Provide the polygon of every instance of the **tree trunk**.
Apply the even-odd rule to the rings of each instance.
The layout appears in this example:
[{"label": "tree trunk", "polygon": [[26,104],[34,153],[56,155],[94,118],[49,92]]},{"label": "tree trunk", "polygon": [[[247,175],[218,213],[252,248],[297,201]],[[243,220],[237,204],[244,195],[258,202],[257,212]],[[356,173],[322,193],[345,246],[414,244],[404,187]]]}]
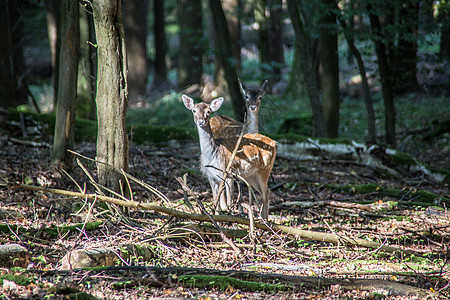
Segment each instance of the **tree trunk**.
[{"label": "tree trunk", "polygon": [[94,24],[88,20],[92,17],[92,12],[88,10],[90,6],[83,7],[79,6],[80,22],[80,57],[78,69],[78,85],[77,94],[78,98],[76,106],[76,115],[81,118],[87,118],[85,119],[95,120],[96,113],[95,112],[95,102],[94,91],[95,85],[91,82],[95,80],[94,74],[92,74],[93,66],[92,68],[93,61],[91,57],[91,43],[90,34],[91,30],[90,26]]},{"label": "tree trunk", "polygon": [[[366,108],[368,123],[368,133],[367,142],[374,143],[376,142],[376,135],[375,116],[373,106],[373,102],[371,97],[370,90],[368,82],[364,63],[361,54],[354,44],[354,27],[352,26],[348,29],[347,24],[342,18],[338,17],[339,22],[343,30],[342,30],[347,41],[350,52],[352,53],[356,60],[359,72],[362,79],[362,86]],[[337,5],[334,9],[338,9]]]},{"label": "tree trunk", "polygon": [[396,94],[399,94],[412,91],[417,90],[418,84],[416,75],[417,51],[419,9],[419,0],[407,0],[402,3],[399,9],[398,22],[397,29],[398,27],[398,41],[395,49],[394,56],[390,61],[392,65],[393,78],[393,88]]},{"label": "tree trunk", "polygon": [[147,66],[146,48],[147,30],[147,18],[148,4],[147,0],[136,0],[134,1],[124,1],[124,10],[126,38],[127,59],[129,74],[128,82],[129,102],[130,104],[139,102],[139,96],[144,95],[146,90]]},{"label": "tree trunk", "polygon": [[61,33],[60,24],[60,0],[47,0],[46,2],[47,14],[46,12],[47,24],[47,29],[49,41],[52,60],[52,73],[53,95],[53,111],[56,111],[56,107],[58,91],[58,78],[59,62],[60,38]]},{"label": "tree trunk", "polygon": [[[221,1],[226,18],[231,44],[233,56],[234,59],[233,64],[236,70],[240,70],[241,66],[241,26],[240,22],[242,5],[241,0],[223,0]],[[217,54],[214,60],[215,65],[214,76],[214,80],[217,86],[220,86],[224,90],[229,89],[225,77],[224,70],[221,59]],[[209,18],[212,26],[211,35],[212,39],[214,42],[214,47],[218,49],[218,36],[214,29],[214,23],[213,18],[216,16],[212,15]]]},{"label": "tree trunk", "polygon": [[316,47],[317,49],[317,40],[310,36],[306,36],[308,33],[300,18],[300,11],[296,0],[287,0],[288,10],[294,30],[296,39],[296,45],[298,46],[297,53],[299,56],[299,60],[300,70],[302,74],[302,80],[307,90],[308,95],[312,112],[313,123],[315,131],[315,135],[319,137],[326,137],[326,128],[324,122],[323,112],[320,97],[320,93],[318,85]]},{"label": "tree trunk", "polygon": [[202,10],[201,1],[183,0],[178,0],[178,4],[177,8],[178,12],[179,31],[180,37],[180,43],[178,67],[178,88],[183,89],[194,84],[200,84],[203,71],[203,38],[202,15]]},{"label": "tree trunk", "polygon": [[235,66],[236,70],[240,70],[241,58],[241,27],[240,29],[241,0],[222,0],[222,4],[223,8],[226,18],[231,44],[233,56],[235,60]]},{"label": "tree trunk", "polygon": [[385,142],[394,147],[396,142],[395,129],[395,109],[393,97],[393,91],[391,73],[386,52],[385,44],[383,43],[380,35],[381,31],[381,25],[378,16],[371,14],[369,15],[371,30],[372,28],[372,35],[378,60],[380,79],[382,86],[382,91],[385,113]]},{"label": "tree trunk", "polygon": [[266,15],[267,0],[254,0],[254,11],[255,19],[259,26],[258,31],[258,41],[259,59],[261,66],[261,74],[270,74],[272,71],[270,65],[270,55],[269,34],[269,30],[268,21]]},{"label": "tree trunk", "polygon": [[227,82],[234,112],[236,117],[239,121],[243,121],[246,109],[239,86],[237,73],[235,68],[231,45],[230,36],[229,37],[227,22],[220,1],[214,0],[209,0],[210,9],[213,16],[214,25],[217,36],[219,55],[221,59],[224,70],[225,78]]},{"label": "tree trunk", "polygon": [[168,87],[169,82],[167,77],[166,54],[166,39],[165,28],[164,5],[164,1],[155,0],[153,8],[154,10],[154,24],[153,28],[154,34],[155,58],[154,74],[154,78],[152,84],[152,88],[156,89],[166,87]]},{"label": "tree trunk", "polygon": [[25,74],[24,45],[24,25],[23,21],[24,15],[24,3],[21,1],[13,1],[9,0],[9,17],[11,29],[11,34],[13,51],[12,55],[13,59],[13,64],[14,78],[16,86],[15,95],[15,100],[19,104],[24,104],[28,103],[28,93],[25,86],[26,77]]},{"label": "tree trunk", "polygon": [[[269,34],[270,58],[273,74],[271,78],[273,83],[277,82],[281,80],[281,70],[284,64],[284,53],[283,30],[282,5],[282,0],[269,0],[270,17]],[[267,79],[267,74],[263,74],[264,79]]]},{"label": "tree trunk", "polygon": [[322,16],[319,21],[319,48],[321,75],[322,101],[325,125],[327,134],[327,137],[334,138],[338,137],[339,117],[339,70],[338,47],[337,38],[336,17],[335,13],[333,11],[335,4],[335,0],[321,0],[320,8],[322,9],[321,16]]},{"label": "tree trunk", "polygon": [[442,59],[448,61],[450,60],[450,3],[448,2],[447,2],[441,5],[444,6],[440,9],[439,18],[441,24],[441,28],[440,33],[441,33],[439,54],[441,58]]},{"label": "tree trunk", "polygon": [[0,24],[0,41],[0,107],[4,108],[17,106],[19,104],[15,95],[15,90],[14,69],[13,52],[11,30],[9,14],[8,0],[0,0],[0,19],[2,20]]},{"label": "tree trunk", "polygon": [[66,168],[71,166],[71,156],[66,150],[73,145],[74,133],[75,113],[77,94],[77,83],[80,41],[79,24],[79,7],[78,3],[71,0],[64,0],[60,2],[61,22],[61,45],[59,61],[60,71],[59,69],[58,89],[55,126],[52,156],[52,162],[55,164],[61,164]]},{"label": "tree trunk", "polygon": [[96,158],[99,162],[97,166],[98,170],[99,183],[119,192],[124,185],[123,176],[113,168],[121,169],[128,171],[128,162],[129,148],[126,124],[127,96],[127,62],[122,13],[122,0],[92,1],[98,49],[97,97],[96,95],[98,125],[97,144],[97,153]]},{"label": "tree trunk", "polygon": [[23,84],[24,61],[23,52],[23,32],[22,13],[20,9],[20,2],[4,0],[0,0],[0,5],[0,27],[1,31],[0,44],[0,106],[5,107],[14,107],[27,102],[27,95],[25,87]]}]

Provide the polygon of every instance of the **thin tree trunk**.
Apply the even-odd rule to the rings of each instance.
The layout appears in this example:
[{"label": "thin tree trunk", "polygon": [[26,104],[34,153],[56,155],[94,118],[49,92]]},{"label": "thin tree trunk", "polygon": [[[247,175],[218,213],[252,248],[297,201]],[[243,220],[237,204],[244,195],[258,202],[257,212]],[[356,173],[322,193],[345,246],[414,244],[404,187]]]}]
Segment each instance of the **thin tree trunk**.
[{"label": "thin tree trunk", "polygon": [[0,32],[2,33],[0,36],[0,91],[1,89],[0,98],[0,107],[6,108],[9,107],[14,107],[18,105],[17,99],[15,93],[14,67],[11,28],[10,24],[8,0],[0,0],[0,19],[2,20],[0,23]]},{"label": "thin tree trunk", "polygon": [[[226,17],[228,29],[230,36],[232,51],[234,60],[233,63],[236,70],[240,70],[241,66],[241,31],[240,27],[241,7],[242,5],[241,0],[223,0],[221,2],[223,6],[224,13]],[[216,55],[214,62],[215,63],[214,78],[215,84],[225,90],[229,88],[228,87],[225,77],[224,70],[220,56]],[[212,27],[211,34],[212,39],[214,42],[214,47],[218,49],[218,38],[219,38],[214,29],[214,23],[213,18],[216,16],[211,15],[209,19],[213,28]]]},{"label": "thin tree trunk", "polygon": [[98,68],[97,99],[96,97],[98,126],[96,159],[100,162],[97,166],[98,170],[99,183],[119,192],[124,185],[123,176],[114,170],[114,168],[128,170],[128,162],[129,148],[126,124],[126,116],[128,97],[127,92],[128,88],[127,79],[126,47],[124,41],[124,31],[122,13],[122,1],[118,0],[92,1],[98,49]]},{"label": "thin tree trunk", "polygon": [[318,87],[317,68],[316,64],[317,60],[316,55],[316,40],[306,36],[307,33],[303,23],[300,19],[300,11],[296,0],[287,0],[289,16],[290,15],[296,38],[296,45],[298,46],[299,64],[301,68],[302,79],[307,90],[308,95],[312,112],[313,122],[316,136],[321,137],[326,137],[326,128],[324,122],[323,112],[320,97],[320,92]]},{"label": "thin tree trunk", "polygon": [[[356,47],[354,43],[353,32],[354,28],[347,28],[346,22],[342,18],[338,17],[339,22],[343,30],[344,35],[347,41],[349,49],[353,55],[355,57],[360,75],[362,79],[362,86],[363,90],[368,122],[368,134],[367,141],[371,143],[376,143],[376,137],[375,116],[373,106],[373,102],[371,97],[370,90],[368,82],[364,63],[361,55],[359,51]],[[337,5],[335,9],[338,9]]]},{"label": "thin tree trunk", "polygon": [[385,113],[385,142],[390,145],[394,147],[396,142],[395,129],[395,109],[393,97],[393,91],[391,75],[390,69],[386,52],[386,48],[384,44],[379,37],[380,37],[381,27],[379,19],[377,15],[370,14],[369,16],[375,47],[376,52],[378,60],[379,71],[382,87],[382,91]]},{"label": "thin tree trunk", "polygon": [[60,37],[61,33],[60,18],[60,0],[46,0],[47,11],[46,15],[47,21],[47,29],[49,41],[52,60],[52,73],[53,95],[53,111],[56,111],[57,98],[58,92],[58,82],[59,60],[60,43],[61,43]]},{"label": "thin tree trunk", "polygon": [[155,56],[154,79],[153,78],[152,88],[157,89],[161,87],[168,87],[167,69],[166,62],[166,41],[165,26],[164,5],[164,1],[159,0],[155,0],[153,8],[154,8],[154,24],[153,28],[154,34]]},{"label": "thin tree trunk", "polygon": [[336,16],[333,10],[335,4],[335,0],[321,0],[322,17],[319,21],[319,46],[321,73],[322,103],[327,137],[334,138],[338,137],[339,117],[339,65],[338,50],[336,22]]},{"label": "thin tree trunk", "polygon": [[178,0],[178,15],[180,40],[180,44],[178,66],[178,87],[182,89],[194,84],[200,84],[203,73],[203,47],[202,42],[203,38],[202,13],[201,1],[183,0]]},{"label": "thin tree trunk", "polygon": [[124,16],[126,36],[127,61],[129,72],[128,82],[129,102],[130,104],[139,102],[139,96],[144,95],[146,90],[147,68],[146,46],[147,32],[147,18],[148,4],[147,0],[135,0],[133,1],[124,1]]},{"label": "thin tree trunk", "polygon": [[403,2],[399,10],[399,24],[397,25],[398,31],[398,41],[395,49],[394,56],[390,61],[392,65],[393,77],[393,88],[396,94],[414,91],[418,88],[417,75],[416,77],[417,70],[416,66],[417,62],[417,53],[418,47],[417,42],[419,10],[419,0],[408,0]]},{"label": "thin tree trunk", "polygon": [[450,61],[450,3],[446,2],[443,6],[440,12],[439,19],[441,24],[441,28],[440,33],[441,33],[439,54],[442,60]]},{"label": "thin tree trunk", "polygon": [[91,50],[90,52],[91,45],[89,44],[90,38],[90,31],[89,18],[92,17],[91,12],[87,11],[87,7],[83,7],[79,6],[80,22],[80,56],[78,70],[78,87],[77,92],[78,96],[76,113],[78,117],[94,120],[95,118],[95,100],[92,81],[94,80],[93,75],[91,73],[92,69]]},{"label": "thin tree trunk", "polygon": [[233,57],[229,33],[226,19],[220,1],[214,0],[209,0],[209,3],[213,18],[215,30],[218,38],[218,44],[219,52],[224,70],[225,77],[227,81],[232,103],[236,118],[240,121],[244,121],[244,115],[246,110],[240,89],[239,87],[238,78],[235,67],[233,63]]},{"label": "thin tree trunk", "polygon": [[61,164],[66,168],[71,166],[71,156],[66,150],[73,145],[74,139],[75,112],[77,95],[77,81],[80,43],[79,22],[79,10],[78,3],[71,0],[62,0],[60,3],[61,11],[61,45],[59,61],[60,71],[59,69],[58,89],[54,138],[52,156],[52,162],[56,164]]},{"label": "thin tree trunk", "polygon": [[272,71],[270,67],[270,55],[269,34],[269,30],[268,21],[266,17],[266,13],[267,1],[265,0],[254,0],[254,9],[255,19],[259,26],[258,31],[258,41],[259,59],[261,66],[261,70],[263,74],[267,73],[271,73]]},{"label": "thin tree trunk", "polygon": [[[270,55],[270,59],[273,71],[273,75],[271,79],[273,82],[277,82],[281,80],[281,70],[284,64],[284,52],[283,29],[282,6],[282,0],[269,0],[270,15],[269,36]],[[263,77],[265,78],[268,76],[263,74]]]}]

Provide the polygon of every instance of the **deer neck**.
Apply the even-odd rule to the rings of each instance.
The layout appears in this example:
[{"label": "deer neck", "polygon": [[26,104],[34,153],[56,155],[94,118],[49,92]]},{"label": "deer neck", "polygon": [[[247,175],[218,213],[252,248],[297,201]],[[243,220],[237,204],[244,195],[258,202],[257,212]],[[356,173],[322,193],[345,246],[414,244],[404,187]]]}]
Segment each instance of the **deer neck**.
[{"label": "deer neck", "polygon": [[206,164],[210,164],[210,163],[214,158],[217,152],[218,146],[215,141],[210,127],[208,122],[207,126],[203,127],[197,126],[199,138],[200,146],[202,161]]},{"label": "deer neck", "polygon": [[247,117],[247,123],[250,122],[250,123],[247,128],[247,133],[259,133],[258,122],[258,111],[254,111],[248,110]]}]

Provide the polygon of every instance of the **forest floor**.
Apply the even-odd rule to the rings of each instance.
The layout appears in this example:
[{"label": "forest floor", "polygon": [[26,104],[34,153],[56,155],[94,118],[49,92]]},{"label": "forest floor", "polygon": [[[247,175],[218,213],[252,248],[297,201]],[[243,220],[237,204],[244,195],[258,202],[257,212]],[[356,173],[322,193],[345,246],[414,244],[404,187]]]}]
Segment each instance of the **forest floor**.
[{"label": "forest floor", "polygon": [[[25,247],[31,254],[30,264],[24,269],[1,269],[0,298],[9,299],[80,299],[84,292],[98,299],[138,299],[167,298],[235,299],[378,299],[391,297],[397,299],[420,299],[427,295],[436,298],[450,297],[450,266],[449,262],[450,214],[445,208],[450,202],[440,201],[426,205],[417,205],[418,190],[437,194],[439,199],[450,198],[449,184],[437,182],[420,172],[405,173],[401,178],[394,178],[369,167],[353,162],[322,157],[315,160],[297,160],[278,156],[268,185],[272,191],[269,221],[299,229],[336,234],[343,237],[360,238],[399,248],[395,253],[374,249],[303,239],[295,235],[255,228],[255,240],[251,239],[246,225],[220,223],[223,229],[234,230],[232,239],[241,252],[234,252],[209,223],[175,218],[159,212],[129,209],[127,217],[118,218],[107,215],[101,205],[92,206],[92,201],[46,192],[38,192],[2,184],[16,182],[77,192],[84,189],[92,193],[94,189],[80,163],[66,173],[51,167],[49,159],[50,148],[19,144],[4,136],[0,141],[0,169],[2,180],[0,192],[0,244],[16,243]],[[209,184],[198,170],[198,142],[193,141],[166,145],[131,145],[131,175],[162,191],[169,201],[163,201],[142,185],[132,184],[134,200],[160,205],[189,213],[191,209],[184,202],[185,195],[176,178],[188,174],[187,183],[195,196],[202,200],[207,208],[211,208]],[[117,267],[106,269],[81,269],[70,271],[59,271],[62,259],[69,251],[104,247],[113,249],[122,258],[115,263]],[[280,289],[270,285],[256,288],[227,281],[220,286],[221,277],[206,277],[206,285],[197,274],[208,275],[213,270],[231,271],[225,277],[239,277],[238,271],[250,271],[259,274],[274,274],[281,279],[285,275],[300,276],[289,284],[273,279],[260,281],[285,284]],[[450,137],[445,134],[433,142],[415,149],[416,159],[432,166],[448,169],[449,149],[442,146]],[[83,143],[75,146],[75,152],[91,158],[95,158],[95,144]],[[133,253],[127,256],[123,250],[128,244],[145,246],[147,255]],[[380,211],[369,211],[365,205],[389,203],[395,200],[396,206]],[[65,226],[101,221],[97,227],[64,231]],[[332,279],[368,279],[367,284],[349,285]],[[94,162],[79,158],[85,168],[96,178]],[[318,284],[308,284],[296,279],[307,277],[320,279]],[[21,284],[11,284],[12,274],[24,279]],[[400,291],[392,284],[398,283],[413,290]],[[200,212],[196,202],[190,196],[194,211]],[[378,185],[375,190],[363,189],[374,184]],[[189,271],[175,267],[197,268]],[[249,199],[244,188],[243,200]]]}]

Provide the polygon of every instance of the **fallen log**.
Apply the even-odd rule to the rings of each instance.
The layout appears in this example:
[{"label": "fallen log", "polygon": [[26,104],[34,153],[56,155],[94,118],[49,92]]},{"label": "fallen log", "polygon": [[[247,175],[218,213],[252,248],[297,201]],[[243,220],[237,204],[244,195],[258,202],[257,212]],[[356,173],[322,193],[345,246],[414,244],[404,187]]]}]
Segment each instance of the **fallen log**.
[{"label": "fallen log", "polygon": [[161,286],[165,282],[172,282],[176,278],[185,278],[200,276],[215,278],[234,278],[243,281],[282,285],[289,288],[297,288],[304,289],[305,286],[316,289],[328,288],[332,286],[338,286],[344,290],[350,291],[355,290],[375,292],[388,296],[409,296],[424,299],[432,294],[427,290],[388,280],[376,279],[346,278],[329,278],[317,276],[304,276],[288,275],[272,273],[261,273],[250,271],[228,270],[230,271],[202,268],[175,267],[137,266],[118,266],[85,270],[80,269],[71,271],[61,270],[50,270],[46,271],[38,270],[29,270],[28,272],[36,273],[42,276],[50,276],[67,274],[73,272],[81,273],[85,271],[87,272],[84,277],[87,281],[90,277],[94,277],[100,272],[102,275],[127,274],[128,277],[139,280],[141,276],[137,276],[132,272],[143,272],[150,275],[151,278]]},{"label": "fallen log", "polygon": [[[402,249],[355,237],[350,237],[342,236],[332,233],[321,232],[299,229],[287,226],[275,224],[270,222],[260,223],[262,222],[255,222],[255,227],[267,231],[277,231],[297,236],[303,239],[323,242],[327,242],[339,245],[354,246],[380,250],[387,252],[401,252],[407,254],[414,254],[419,255],[422,253]],[[47,188],[29,185],[18,184],[14,184],[14,188],[22,188],[37,191],[45,192],[86,199],[87,198],[94,200],[116,204],[125,207],[148,210],[167,214],[177,218],[186,219],[203,222],[211,222],[210,218],[206,215],[193,213],[188,213],[173,209],[153,204],[130,200],[123,200],[111,197],[94,194],[89,194],[64,190]],[[250,225],[250,221],[244,218],[226,215],[213,215],[212,218],[217,222],[227,222],[246,225]]]}]

